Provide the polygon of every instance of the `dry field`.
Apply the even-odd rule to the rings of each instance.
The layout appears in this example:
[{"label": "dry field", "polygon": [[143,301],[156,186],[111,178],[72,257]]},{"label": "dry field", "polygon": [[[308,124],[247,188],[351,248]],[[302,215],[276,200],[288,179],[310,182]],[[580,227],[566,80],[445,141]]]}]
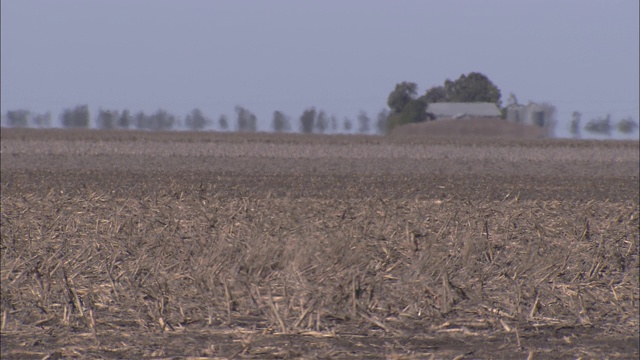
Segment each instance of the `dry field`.
[{"label": "dry field", "polygon": [[449,136],[453,134],[459,137],[465,137],[469,136],[476,137],[480,136],[487,137],[507,137],[525,139],[537,139],[546,137],[546,130],[537,126],[531,125],[512,123],[500,118],[463,118],[459,119],[447,119],[440,121],[429,121],[420,123],[408,124],[404,126],[396,127],[392,133],[394,135],[412,135]]},{"label": "dry field", "polygon": [[434,359],[517,358],[639,358],[639,142],[605,142],[392,136],[376,137],[118,132],[1,129],[1,354],[2,359],[119,358],[249,358],[253,359],[298,358]]}]

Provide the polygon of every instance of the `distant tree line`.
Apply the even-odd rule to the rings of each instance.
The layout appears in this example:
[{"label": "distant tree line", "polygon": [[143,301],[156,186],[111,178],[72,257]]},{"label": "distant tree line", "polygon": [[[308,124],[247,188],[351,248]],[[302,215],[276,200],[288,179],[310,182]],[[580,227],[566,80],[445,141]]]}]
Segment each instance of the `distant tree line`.
[{"label": "distant tree line", "polygon": [[[329,130],[332,132],[351,132],[354,126],[353,121],[349,118],[345,117],[342,122],[342,129],[340,129],[339,121],[335,115],[329,116],[322,110],[317,111],[314,107],[306,108],[300,118],[300,132],[305,133],[317,133],[322,134]],[[364,111],[360,111],[356,118],[357,124],[357,133],[369,133],[372,126],[370,116]],[[386,132],[388,112],[386,109],[382,109],[378,114],[375,125],[375,129],[377,133],[382,134]]]},{"label": "distant tree line", "polygon": [[49,112],[42,114],[36,114],[31,112],[27,110],[14,110],[12,111],[7,111],[6,116],[6,121],[9,126],[14,127],[27,127],[46,128],[51,127],[51,113]]},{"label": "distant tree line", "polygon": [[571,134],[576,138],[580,138],[583,130],[588,133],[606,136],[611,136],[614,130],[621,134],[633,134],[639,127],[638,122],[631,117],[623,118],[614,123],[611,118],[610,113],[603,117],[597,117],[590,120],[582,127],[582,114],[575,110],[572,114],[569,130]]},{"label": "distant tree line", "polygon": [[[434,116],[427,112],[428,105],[433,103],[448,102],[484,102],[495,103],[506,115],[508,106],[518,105],[515,95],[511,94],[507,100],[507,106],[502,109],[501,90],[485,75],[478,72],[472,72],[467,75],[463,74],[455,80],[446,79],[443,84],[431,87],[423,94],[419,96],[417,84],[413,82],[399,82],[387,97],[387,109],[381,109],[373,120],[365,111],[360,111],[354,121],[347,117],[340,119],[312,106],[305,109],[297,119],[291,117],[281,111],[274,111],[270,125],[273,132],[299,132],[307,134],[343,133],[384,134],[395,127],[406,124],[433,120]],[[235,107],[235,126],[227,115],[220,115],[217,120],[208,117],[197,107],[181,119],[161,109],[149,115],[143,112],[131,113],[128,109],[124,111],[99,109],[93,122],[88,105],[80,105],[73,108],[64,109],[60,117],[60,124],[66,128],[131,129],[153,131],[163,131],[181,129],[196,131],[208,130],[250,132],[257,132],[257,116],[248,109],[240,105]],[[609,116],[592,119],[582,126],[580,112],[573,112],[569,131],[578,139],[582,131],[603,135],[610,135],[614,129],[623,134],[630,134],[638,129],[638,123],[630,117],[622,119],[614,124]],[[52,126],[52,116],[50,112],[40,115],[23,109],[7,111],[4,124],[11,127],[29,127],[44,128]],[[544,104],[547,109],[555,109],[551,104]]]},{"label": "distant tree line", "polygon": [[[334,115],[329,115],[323,110],[309,107],[295,120],[281,111],[274,111],[270,128],[275,132],[288,132],[297,131],[308,134],[341,133],[361,133],[366,134],[374,132],[382,135],[395,126],[431,119],[426,111],[428,103],[439,102],[493,102],[500,106],[500,91],[484,74],[473,72],[467,75],[462,75],[454,81],[447,79],[442,86],[435,86],[429,89],[422,96],[418,96],[416,83],[404,82],[398,84],[388,97],[387,104],[389,109],[381,109],[373,120],[365,111],[360,111],[354,121],[346,116],[341,121]],[[215,121],[208,117],[199,109],[194,109],[184,117],[184,121],[162,109],[148,115],[143,112],[131,113],[128,109],[123,111],[103,109],[99,109],[92,124],[88,105],[81,105],[74,108],[64,109],[60,117],[60,124],[66,128],[133,129],[155,131],[182,129],[197,131],[214,129],[224,131],[253,132],[257,131],[257,116],[244,106],[235,106],[235,129],[230,120],[226,115],[222,115]],[[51,114],[37,115],[25,110],[7,111],[6,124],[12,127],[51,127]]]},{"label": "distant tree line", "polygon": [[[117,110],[99,109],[93,118],[87,105],[80,105],[73,108],[65,108],[60,115],[60,123],[62,127],[67,128],[128,129],[154,131],[165,131],[181,129],[196,131],[210,130],[248,132],[257,132],[257,118],[255,114],[243,106],[235,106],[235,128],[226,114],[220,115],[216,122],[208,117],[198,108],[194,109],[185,116],[183,120],[162,109],[150,114],[140,111],[132,114],[129,110]],[[341,122],[335,115],[329,115],[323,110],[318,110],[314,107],[306,108],[297,120],[299,125],[296,129],[293,119],[281,111],[274,111],[271,123],[272,132],[292,132],[297,130],[303,133],[314,134],[356,132],[366,134],[371,133],[372,126],[380,134],[385,133],[387,126],[388,110],[382,109],[378,114],[373,125],[366,111],[360,111],[356,118],[357,129],[353,127],[355,122],[346,116]],[[36,114],[26,110],[13,110],[6,113],[6,125],[10,127],[34,127],[43,128],[52,127],[52,117],[50,112],[43,114]]]}]

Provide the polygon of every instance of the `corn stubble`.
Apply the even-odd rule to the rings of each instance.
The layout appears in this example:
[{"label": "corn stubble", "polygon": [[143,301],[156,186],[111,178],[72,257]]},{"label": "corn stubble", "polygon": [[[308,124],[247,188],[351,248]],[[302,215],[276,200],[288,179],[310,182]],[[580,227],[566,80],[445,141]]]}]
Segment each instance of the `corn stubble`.
[{"label": "corn stubble", "polygon": [[[352,356],[399,358],[489,356],[491,346],[499,354],[548,355],[562,346],[570,356],[633,355],[633,338],[638,336],[639,214],[637,201],[522,200],[512,196],[503,200],[419,199],[378,194],[362,198],[273,196],[269,191],[241,196],[232,191],[219,191],[214,185],[167,182],[165,187],[153,187],[144,192],[126,194],[90,187],[61,192],[57,189],[28,193],[2,192],[1,330],[4,357],[101,357],[110,356],[167,358],[178,355],[211,358],[347,357]],[[601,337],[607,341],[590,348],[588,341]],[[6,349],[4,345],[20,344],[26,350]]]}]

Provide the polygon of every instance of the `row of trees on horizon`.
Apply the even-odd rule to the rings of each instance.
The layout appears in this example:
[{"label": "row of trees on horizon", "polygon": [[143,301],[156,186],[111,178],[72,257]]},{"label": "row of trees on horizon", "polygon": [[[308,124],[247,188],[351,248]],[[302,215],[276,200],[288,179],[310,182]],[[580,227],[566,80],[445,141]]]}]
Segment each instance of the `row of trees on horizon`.
[{"label": "row of trees on horizon", "polygon": [[573,111],[569,130],[574,138],[580,138],[583,130],[589,133],[606,136],[611,136],[614,129],[623,134],[630,134],[637,130],[639,126],[637,122],[631,117],[623,118],[614,123],[610,114],[603,117],[597,117],[588,121],[583,127],[582,124],[582,114],[577,111]]},{"label": "row of trees on horizon", "polygon": [[[253,132],[258,131],[256,115],[248,109],[242,106],[235,106],[235,125],[227,115],[220,115],[216,121],[207,116],[198,108],[194,109],[182,119],[162,109],[148,115],[142,111],[133,113],[126,109],[122,111],[99,109],[96,115],[92,117],[88,105],[80,105],[73,108],[64,109],[60,116],[60,123],[63,128],[131,129],[153,131],[167,131],[181,129],[195,131],[213,130],[224,131]],[[335,133],[343,132],[368,134],[373,133],[384,134],[387,129],[388,110],[383,109],[378,113],[375,119],[371,119],[366,111],[360,111],[355,120],[347,117],[340,120],[334,115],[330,115],[323,110],[318,110],[314,107],[306,108],[298,119],[297,126],[290,116],[281,111],[274,111],[271,123],[272,132],[294,132],[323,134],[328,132]],[[47,128],[52,127],[52,116],[50,112],[43,114],[38,114],[25,110],[7,111],[4,123],[10,127],[24,127]]]},{"label": "row of trees on horizon", "polygon": [[[388,108],[382,109],[373,119],[364,111],[360,111],[355,120],[345,117],[341,121],[334,115],[330,115],[323,110],[312,107],[306,108],[296,121],[281,111],[274,111],[271,122],[271,128],[273,132],[330,133],[338,133],[385,134],[396,126],[433,120],[436,118],[427,112],[428,105],[432,103],[449,102],[487,102],[494,103],[502,110],[504,118],[508,106],[518,105],[514,94],[510,94],[506,107],[502,107],[501,91],[487,76],[478,72],[472,72],[455,80],[446,79],[442,85],[430,87],[423,95],[418,95],[418,85],[413,82],[399,82],[388,96],[387,103]],[[182,119],[161,109],[152,114],[142,112],[132,113],[128,110],[119,111],[99,109],[93,121],[87,104],[65,109],[60,116],[60,123],[65,128],[129,129],[161,131],[182,129],[196,131],[211,130],[249,132],[257,132],[257,116],[244,106],[235,106],[235,124],[231,125],[231,119],[223,114],[216,120],[209,118],[199,108],[194,109]],[[592,119],[582,126],[580,112],[573,112],[569,131],[575,137],[580,137],[582,130],[594,134],[610,136],[614,128],[623,134],[630,134],[638,129],[638,123],[630,117],[622,119],[614,124],[609,116]],[[13,110],[6,113],[4,124],[11,127],[35,127],[44,128],[53,126],[51,113],[35,114],[27,110]],[[545,105],[555,109],[550,103]]]}]

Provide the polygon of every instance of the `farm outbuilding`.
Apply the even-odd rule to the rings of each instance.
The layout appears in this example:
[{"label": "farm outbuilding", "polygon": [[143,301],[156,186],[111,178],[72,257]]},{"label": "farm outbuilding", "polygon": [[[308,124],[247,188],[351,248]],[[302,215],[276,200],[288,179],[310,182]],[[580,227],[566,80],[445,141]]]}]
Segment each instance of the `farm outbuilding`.
[{"label": "farm outbuilding", "polygon": [[501,117],[500,109],[493,103],[480,102],[476,103],[432,103],[428,105],[427,112],[437,119],[451,118],[478,117]]},{"label": "farm outbuilding", "polygon": [[553,126],[554,120],[555,109],[553,106],[546,104],[542,104],[531,102],[528,105],[522,105],[516,104],[507,106],[506,113],[506,119],[511,122],[529,125],[533,125],[544,128],[548,128]]}]

